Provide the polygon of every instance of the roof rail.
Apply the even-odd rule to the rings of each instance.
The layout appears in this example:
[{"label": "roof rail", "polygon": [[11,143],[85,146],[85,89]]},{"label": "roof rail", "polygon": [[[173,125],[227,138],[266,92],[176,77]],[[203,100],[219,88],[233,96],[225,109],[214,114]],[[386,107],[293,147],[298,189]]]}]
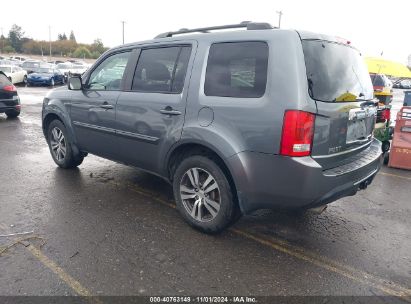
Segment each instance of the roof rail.
[{"label": "roof rail", "polygon": [[190,29],[184,28],[177,31],[169,32],[162,33],[156,36],[154,39],[171,37],[177,35],[191,33],[209,33],[210,31],[219,30],[231,29],[240,28],[245,28],[248,30],[259,30],[272,29],[277,28],[268,23],[259,23],[248,21],[243,21],[242,23],[236,24],[218,26],[206,27],[202,28]]}]

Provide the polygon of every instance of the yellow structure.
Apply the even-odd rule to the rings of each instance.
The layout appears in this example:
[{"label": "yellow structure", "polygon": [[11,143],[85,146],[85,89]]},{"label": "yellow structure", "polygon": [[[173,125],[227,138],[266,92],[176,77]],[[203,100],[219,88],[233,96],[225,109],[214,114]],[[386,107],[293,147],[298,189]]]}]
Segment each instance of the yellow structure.
[{"label": "yellow structure", "polygon": [[366,65],[367,63],[369,73],[383,74],[394,77],[401,78],[411,78],[411,71],[403,64],[396,62],[374,57],[366,57],[365,59]]}]

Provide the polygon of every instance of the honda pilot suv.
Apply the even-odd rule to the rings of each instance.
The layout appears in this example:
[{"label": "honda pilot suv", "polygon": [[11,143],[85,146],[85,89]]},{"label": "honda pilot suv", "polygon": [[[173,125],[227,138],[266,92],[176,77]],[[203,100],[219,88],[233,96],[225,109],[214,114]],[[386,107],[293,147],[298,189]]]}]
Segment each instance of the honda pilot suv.
[{"label": "honda pilot suv", "polygon": [[369,185],[380,168],[381,158],[381,143],[373,137],[376,113],[373,98],[373,87],[361,54],[347,40],[301,31],[276,29],[266,23],[246,23],[163,33],[152,40],[119,46],[104,53],[82,77],[69,78],[68,88],[54,89],[44,100],[42,113],[43,129],[54,162],[63,169],[79,166],[88,153],[136,167],[162,177],[172,184],[177,207],[184,219],[191,225],[205,232],[214,233],[223,230],[241,215],[263,208],[307,209],[325,205],[343,197],[352,195]]}]

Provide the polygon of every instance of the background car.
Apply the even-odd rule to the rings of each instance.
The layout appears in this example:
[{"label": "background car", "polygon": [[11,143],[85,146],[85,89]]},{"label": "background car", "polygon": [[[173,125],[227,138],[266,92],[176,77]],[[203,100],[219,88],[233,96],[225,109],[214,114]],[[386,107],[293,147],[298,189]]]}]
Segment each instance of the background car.
[{"label": "background car", "polygon": [[406,79],[404,80],[403,80],[397,83],[397,87],[401,89],[411,89],[411,80]]},{"label": "background car", "polygon": [[50,64],[46,62],[44,62],[37,60],[28,60],[30,61],[26,61],[21,65],[22,69],[26,70],[27,74],[32,74],[30,73],[38,72],[43,68],[53,68],[53,65]]},{"label": "background car", "polygon": [[5,74],[12,84],[21,83],[26,83],[27,81],[27,72],[20,67],[19,66],[7,65],[0,65],[0,71],[1,71]]},{"label": "background car", "polygon": [[386,75],[382,74],[380,74],[370,73],[370,75],[374,91],[374,96],[378,99],[380,103],[387,104],[388,104],[392,101],[393,95],[393,83]]},{"label": "background car", "polygon": [[0,72],[0,113],[4,113],[10,118],[14,118],[19,116],[21,108],[20,100],[15,86],[10,82],[6,75],[2,72]]},{"label": "background car", "polygon": [[28,86],[33,85],[44,85],[53,86],[58,83],[63,84],[65,83],[65,78],[64,76],[59,70],[50,68],[40,68],[37,72],[29,74],[27,77],[27,84]]},{"label": "background car", "polygon": [[74,63],[71,68],[69,73],[71,77],[72,76],[80,76],[85,72],[87,71],[88,67],[87,65],[79,63]]}]

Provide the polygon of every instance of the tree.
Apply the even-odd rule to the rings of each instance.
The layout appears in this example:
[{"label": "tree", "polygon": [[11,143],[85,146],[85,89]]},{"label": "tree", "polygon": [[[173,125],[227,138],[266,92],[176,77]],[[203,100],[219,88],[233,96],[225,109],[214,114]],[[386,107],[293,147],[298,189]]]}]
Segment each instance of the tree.
[{"label": "tree", "polygon": [[15,51],[20,52],[21,52],[22,48],[22,41],[24,34],[24,32],[21,27],[15,24],[14,24],[10,30],[9,33],[9,39],[11,47],[15,49]]},{"label": "tree", "polygon": [[93,44],[91,44],[90,49],[91,52],[95,52],[100,54],[100,55],[105,52],[106,48],[105,48],[103,43],[101,39],[99,38],[98,38],[94,40]]},{"label": "tree", "polygon": [[84,46],[80,46],[74,51],[73,56],[73,57],[80,58],[91,58],[92,55],[91,54],[89,50]]},{"label": "tree", "polygon": [[5,47],[4,46],[3,52],[6,53],[15,53],[16,51],[12,46],[8,45]]},{"label": "tree", "polygon": [[69,40],[73,41],[77,41],[76,40],[73,30],[71,30],[69,38]]},{"label": "tree", "polygon": [[67,37],[65,33],[61,34],[58,34],[58,40],[62,41],[63,40],[67,40]]}]

